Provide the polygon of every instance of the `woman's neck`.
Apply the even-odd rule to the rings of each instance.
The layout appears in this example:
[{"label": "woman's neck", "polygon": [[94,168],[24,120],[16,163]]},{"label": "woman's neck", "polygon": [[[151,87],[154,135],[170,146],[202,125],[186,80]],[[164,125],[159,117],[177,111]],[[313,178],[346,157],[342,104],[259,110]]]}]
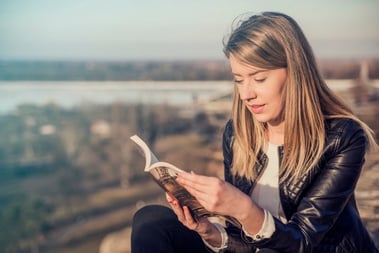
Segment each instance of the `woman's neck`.
[{"label": "woman's neck", "polygon": [[283,145],[284,141],[284,121],[283,124],[275,125],[277,126],[268,125],[267,132],[267,134],[268,142],[277,145]]}]

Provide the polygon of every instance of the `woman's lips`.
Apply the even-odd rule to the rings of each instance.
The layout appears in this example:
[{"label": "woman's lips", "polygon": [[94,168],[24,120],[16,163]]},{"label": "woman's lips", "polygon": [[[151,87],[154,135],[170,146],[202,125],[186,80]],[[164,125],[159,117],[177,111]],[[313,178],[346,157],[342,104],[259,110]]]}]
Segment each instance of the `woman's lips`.
[{"label": "woman's lips", "polygon": [[251,112],[258,114],[262,112],[264,108],[264,104],[260,105],[248,105],[248,109],[249,108]]}]

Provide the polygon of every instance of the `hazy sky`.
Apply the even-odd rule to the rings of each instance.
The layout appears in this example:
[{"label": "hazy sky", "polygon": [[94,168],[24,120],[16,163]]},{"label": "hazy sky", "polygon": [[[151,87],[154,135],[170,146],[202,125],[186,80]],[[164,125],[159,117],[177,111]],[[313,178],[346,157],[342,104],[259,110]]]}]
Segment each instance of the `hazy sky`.
[{"label": "hazy sky", "polygon": [[0,0],[0,59],[29,59],[86,60],[125,60],[222,59],[222,41],[235,17],[245,12],[278,11],[287,13],[297,20],[313,46],[317,57],[379,57],[379,0],[319,0],[315,1],[295,0],[214,0],[105,0]]}]

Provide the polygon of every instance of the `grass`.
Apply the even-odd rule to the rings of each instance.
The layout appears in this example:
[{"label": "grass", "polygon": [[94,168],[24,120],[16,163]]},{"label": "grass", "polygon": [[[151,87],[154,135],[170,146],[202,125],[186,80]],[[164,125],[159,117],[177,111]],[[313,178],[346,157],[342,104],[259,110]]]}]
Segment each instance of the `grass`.
[{"label": "grass", "polygon": [[[50,219],[59,225],[46,239],[51,246],[46,252],[48,253],[57,252],[96,252],[91,247],[98,246],[100,235],[104,237],[107,234],[129,226],[133,214],[141,206],[150,203],[155,203],[166,204],[163,191],[157,186],[153,180],[147,179],[140,182],[132,182],[130,186],[126,188],[117,185],[110,187],[102,188],[91,192],[85,196],[74,196],[70,197],[70,209],[63,205],[58,208],[55,213]],[[170,136],[165,138],[159,139],[154,147],[155,154],[162,160],[170,162],[186,170],[192,169],[197,172],[207,174],[209,170],[209,164],[212,162],[222,167],[222,162],[214,157],[214,149],[198,135],[192,133],[190,134]]]}]

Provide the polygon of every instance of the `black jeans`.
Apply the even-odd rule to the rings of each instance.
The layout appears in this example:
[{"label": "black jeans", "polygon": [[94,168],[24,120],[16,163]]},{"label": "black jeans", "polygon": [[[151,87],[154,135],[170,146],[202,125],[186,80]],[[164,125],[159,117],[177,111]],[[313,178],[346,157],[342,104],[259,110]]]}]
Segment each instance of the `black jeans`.
[{"label": "black jeans", "polygon": [[134,253],[209,253],[200,236],[195,232],[187,228],[179,222],[175,213],[168,207],[156,205],[150,205],[142,208],[136,212],[133,218],[131,241],[131,252]]}]

